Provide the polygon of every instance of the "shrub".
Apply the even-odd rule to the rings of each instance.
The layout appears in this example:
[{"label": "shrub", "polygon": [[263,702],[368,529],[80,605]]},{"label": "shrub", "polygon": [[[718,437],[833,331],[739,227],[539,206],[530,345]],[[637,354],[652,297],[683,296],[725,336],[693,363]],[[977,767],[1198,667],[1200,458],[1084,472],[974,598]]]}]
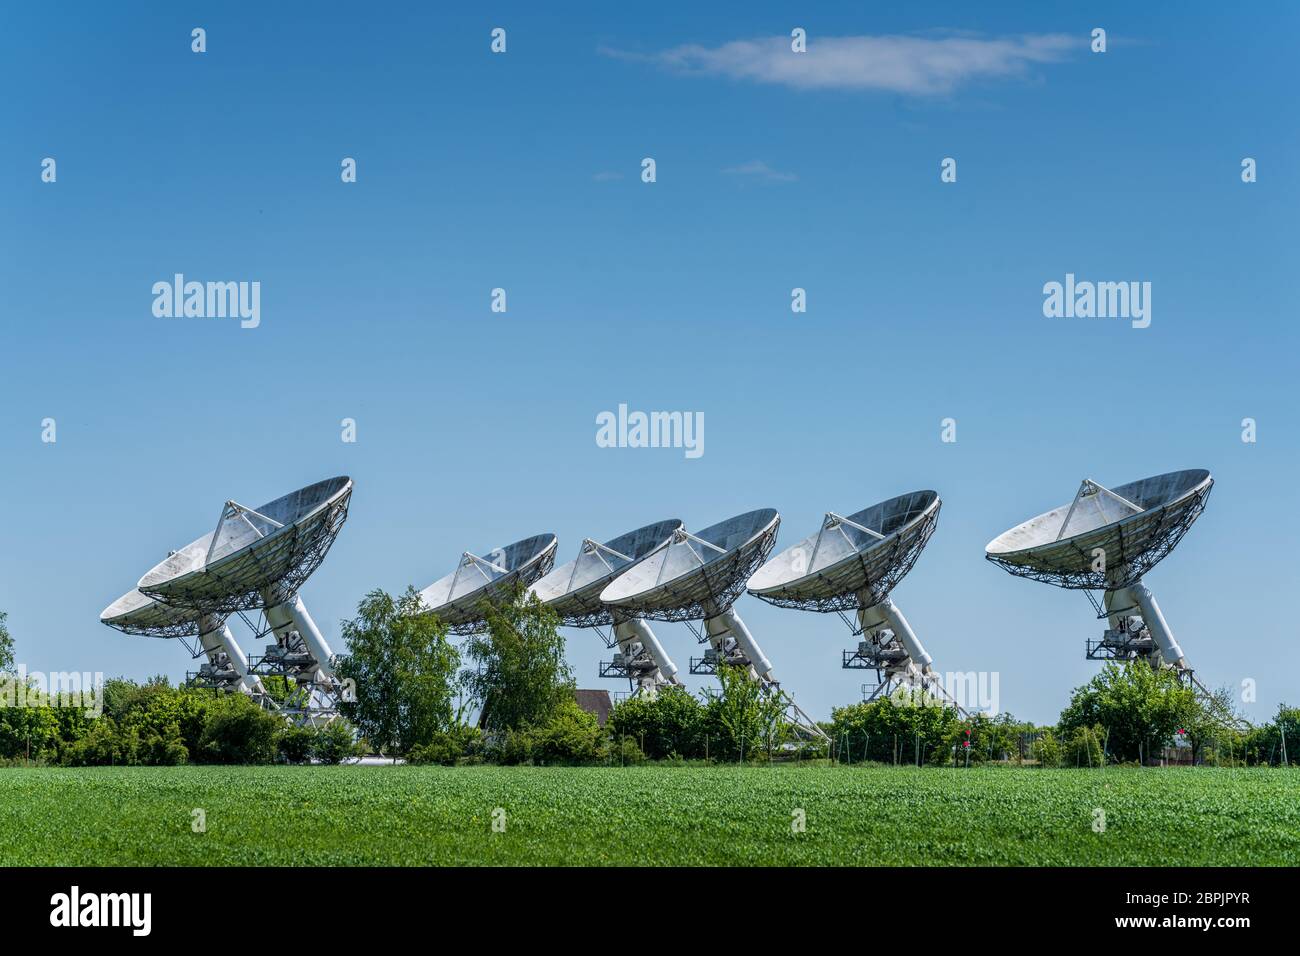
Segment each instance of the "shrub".
[{"label": "shrub", "polygon": [[[636,765],[646,762],[646,755],[632,738],[628,737],[611,740],[607,753],[610,761],[622,765]],[[680,757],[669,758],[680,762]]]},{"label": "shrub", "polygon": [[103,716],[95,721],[86,735],[64,748],[61,759],[62,763],[69,766],[88,766],[122,764],[132,762],[125,753],[120,751],[121,741],[116,723],[111,717]]},{"label": "shrub", "polygon": [[1039,765],[1045,767],[1056,767],[1060,765],[1061,759],[1061,747],[1052,730],[1047,730],[1041,738],[1033,744],[1033,754]]},{"label": "shrub", "polygon": [[636,741],[646,757],[659,760],[675,757],[694,758],[704,756],[705,712],[700,702],[684,688],[670,687],[659,691],[654,697],[639,695],[618,703],[611,712],[606,729],[612,741],[626,738]]},{"label": "shrub", "polygon": [[407,754],[407,762],[414,764],[440,764],[449,766],[457,763],[460,759],[476,755],[481,745],[481,735],[477,728],[461,725],[449,731],[436,733],[426,744],[413,747]]},{"label": "shrub", "polygon": [[339,719],[317,729],[313,734],[310,750],[310,755],[323,764],[338,764],[347,759],[358,755],[360,749],[355,737],[354,729],[345,721]]},{"label": "shrub", "polygon": [[532,760],[532,740],[530,732],[526,730],[507,730],[495,750],[496,761],[504,765],[526,764]]},{"label": "shrub", "polygon": [[249,764],[270,762],[275,753],[275,741],[282,724],[282,719],[262,709],[249,698],[241,694],[230,694],[217,699],[210,707],[208,720],[203,729],[196,760],[208,763],[225,764]]},{"label": "shrub", "polygon": [[959,716],[953,708],[940,705],[916,695],[897,694],[832,710],[832,723],[828,732],[832,739],[834,757],[839,762],[869,762],[911,764],[932,758],[944,763],[951,761],[951,744],[966,737]]},{"label": "shrub", "polygon": [[593,763],[601,757],[601,733],[597,718],[579,707],[575,701],[567,700],[560,703],[551,719],[531,733],[532,758],[537,762],[570,764]]},{"label": "shrub", "polygon": [[1064,761],[1067,766],[1099,768],[1104,764],[1104,755],[1101,741],[1104,736],[1104,730],[1099,726],[1077,728],[1066,743]]},{"label": "shrub", "polygon": [[295,726],[290,726],[283,729],[279,734],[276,741],[277,752],[283,761],[290,764],[304,764],[309,762],[316,737],[316,732],[311,728]]},{"label": "shrub", "polygon": [[181,739],[179,729],[173,726],[161,732],[152,733],[141,739],[136,749],[138,763],[155,766],[169,766],[185,764],[189,759],[189,751]]}]

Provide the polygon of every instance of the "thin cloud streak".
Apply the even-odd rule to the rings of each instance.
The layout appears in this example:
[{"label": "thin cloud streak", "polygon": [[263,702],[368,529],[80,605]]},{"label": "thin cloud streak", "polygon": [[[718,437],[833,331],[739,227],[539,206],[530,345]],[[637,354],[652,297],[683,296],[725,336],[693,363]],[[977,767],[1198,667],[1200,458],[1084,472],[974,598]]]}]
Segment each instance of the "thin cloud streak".
[{"label": "thin cloud streak", "polygon": [[722,169],[724,174],[747,180],[770,182],[788,182],[797,181],[798,177],[795,173],[782,172],[774,169],[761,160],[753,160],[737,166]]},{"label": "thin cloud streak", "polygon": [[601,46],[600,54],[627,61],[649,63],[681,74],[723,76],[738,80],[781,85],[800,90],[833,89],[880,91],[926,96],[949,94],[963,84],[984,79],[1025,76],[1031,65],[1058,62],[1073,51],[1086,49],[1086,39],[1064,34],[1041,34],[1005,37],[868,35],[837,37],[810,37],[806,53],[793,53],[788,36],[732,41],[713,48],[691,43],[648,55]]}]

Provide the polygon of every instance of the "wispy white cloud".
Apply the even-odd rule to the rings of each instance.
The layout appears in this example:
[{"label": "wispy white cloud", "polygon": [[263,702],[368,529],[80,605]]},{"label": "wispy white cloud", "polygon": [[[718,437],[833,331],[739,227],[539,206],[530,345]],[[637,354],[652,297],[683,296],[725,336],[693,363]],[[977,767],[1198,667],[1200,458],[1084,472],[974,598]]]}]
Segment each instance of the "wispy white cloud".
[{"label": "wispy white cloud", "polygon": [[762,160],[753,160],[737,166],[725,168],[721,171],[725,174],[751,181],[776,182],[789,182],[798,180],[797,174],[775,170]]},{"label": "wispy white cloud", "polygon": [[789,36],[732,41],[712,48],[691,43],[648,55],[606,47],[599,48],[602,55],[651,64],[685,74],[726,76],[733,79],[780,85],[802,90],[825,89],[872,90],[918,95],[942,95],[975,80],[1023,76],[1032,65],[1058,62],[1074,51],[1087,49],[1087,38],[1062,34],[1042,34],[996,37],[962,34],[934,36],[869,35],[834,37],[810,36],[805,53],[793,53]]}]

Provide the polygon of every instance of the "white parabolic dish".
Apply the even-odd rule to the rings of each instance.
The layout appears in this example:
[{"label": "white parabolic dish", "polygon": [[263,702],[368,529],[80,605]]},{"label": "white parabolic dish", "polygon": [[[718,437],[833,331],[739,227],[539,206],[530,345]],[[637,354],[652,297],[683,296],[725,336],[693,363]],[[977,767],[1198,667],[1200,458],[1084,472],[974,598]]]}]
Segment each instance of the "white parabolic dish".
[{"label": "white parabolic dish", "polygon": [[571,626],[592,626],[613,623],[612,609],[600,600],[600,595],[609,582],[632,565],[668,542],[672,535],[684,526],[679,519],[669,519],[645,526],[601,544],[585,540],[578,556],[539,579],[532,587],[533,593],[556,612],[564,624]]},{"label": "white parabolic dish", "polygon": [[196,540],[170,555],[142,577],[137,587],[146,595],[169,605],[209,613],[225,613],[262,607],[268,603],[264,592],[275,589],[292,593],[320,565],[346,517],[353,482],[344,475],[315,483],[254,509],[227,509],[217,530]]},{"label": "white parabolic dish", "polygon": [[654,620],[680,621],[709,618],[728,609],[744,589],[746,579],[773,549],[781,516],[772,508],[747,512],[711,526],[695,534],[679,529],[666,543],[612,581],[600,595],[601,601],[631,614]]},{"label": "white parabolic dish", "polygon": [[883,600],[914,564],[936,526],[941,501],[934,490],[921,490],[895,497],[845,517],[828,513],[819,531],[774,556],[747,581],[750,594],[774,605],[820,611],[845,610],[871,606]]},{"label": "white parabolic dish", "polygon": [[166,638],[198,636],[200,615],[191,610],[177,609],[146,596],[136,588],[114,602],[101,613],[100,622],[128,634]]},{"label": "white parabolic dish", "polygon": [[484,618],[479,602],[494,599],[516,584],[527,586],[547,573],[553,564],[559,541],[554,534],[546,533],[522,539],[507,546],[493,549],[480,555],[464,552],[456,569],[420,592],[421,599],[427,610],[435,615],[457,634],[473,633],[481,628]]},{"label": "white parabolic dish", "polygon": [[[1022,523],[993,539],[986,547],[986,557],[1013,574],[1036,578],[1062,587],[1097,589],[1117,588],[1134,582],[1168,554],[1202,511],[1214,481],[1208,470],[1190,469],[1153,476],[1108,489],[1088,483],[1075,500]],[[1105,563],[1098,566],[1099,554]]]}]

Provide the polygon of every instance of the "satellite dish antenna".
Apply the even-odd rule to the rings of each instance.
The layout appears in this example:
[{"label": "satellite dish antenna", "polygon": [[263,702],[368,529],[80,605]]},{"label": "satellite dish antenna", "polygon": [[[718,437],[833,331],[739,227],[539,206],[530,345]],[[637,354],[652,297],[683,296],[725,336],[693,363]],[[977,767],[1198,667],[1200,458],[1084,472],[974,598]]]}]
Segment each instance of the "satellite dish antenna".
[{"label": "satellite dish antenna", "polygon": [[277,644],[251,665],[253,670],[290,677],[323,697],[309,706],[308,712],[333,715],[342,686],[334,674],[332,652],[297,591],[324,559],[346,519],[353,483],[348,477],[336,477],[309,485],[254,509],[229,500],[223,508],[215,530],[171,554],[138,582],[141,593],[169,606],[209,616],[261,610],[267,627],[251,626],[260,638],[273,632]]},{"label": "satellite dish antenna", "polygon": [[[681,685],[676,676],[677,668],[645,619],[618,611],[600,600],[601,592],[614,578],[668,542],[672,535],[683,527],[681,520],[671,519],[644,526],[602,544],[590,539],[584,539],[578,556],[551,571],[532,585],[532,593],[556,612],[564,626],[596,629],[610,648],[618,647],[613,661],[600,663],[601,677],[626,678],[637,694],[652,696],[664,685]],[[613,625],[613,635],[607,638],[599,628]]]},{"label": "satellite dish antenna", "polygon": [[933,672],[932,659],[897,606],[888,595],[913,566],[936,528],[941,501],[934,490],[921,490],[891,498],[846,517],[828,511],[818,531],[769,560],[748,581],[749,594],[776,606],[819,612],[856,613],[857,627],[852,629],[863,637],[856,651],[843,651],[842,667],[849,669],[875,669],[878,682],[863,687],[868,702],[901,689],[918,690],[946,700],[963,712]]},{"label": "satellite dish antenna", "polygon": [[681,527],[667,541],[606,585],[599,598],[616,613],[661,621],[704,622],[703,634],[697,633],[698,641],[710,644],[703,658],[691,660],[691,674],[715,674],[720,664],[742,667],[769,692],[782,694],[787,703],[792,724],[807,736],[825,740],[824,731],[779,688],[771,663],[733,607],[744,590],[746,578],[768,557],[775,543],[781,516],[773,509],[760,509],[730,518],[694,534]]},{"label": "satellite dish antenna", "polygon": [[216,689],[236,689],[265,702],[271,701],[259,677],[250,672],[248,660],[222,615],[203,615],[170,607],[144,595],[134,588],[105,609],[100,616],[101,622],[126,634],[180,640],[195,658],[206,654],[207,660],[195,677],[195,682]]},{"label": "satellite dish antenna", "polygon": [[[1166,473],[1110,488],[1085,478],[1071,501],[1006,531],[986,546],[986,558],[1011,573],[1068,589],[1084,590],[1109,626],[1100,641],[1088,641],[1086,655],[1091,660],[1146,660],[1156,667],[1171,667],[1205,693],[1142,577],[1171,552],[1204,509],[1214,481],[1207,470],[1197,469]],[[1101,603],[1088,592],[1103,591]]]},{"label": "satellite dish antenna", "polygon": [[487,552],[483,556],[467,551],[463,553],[456,569],[420,592],[420,597],[426,608],[448,626],[451,633],[462,636],[478,633],[484,629],[486,618],[481,605],[483,601],[496,602],[517,585],[527,587],[549,572],[554,562],[559,539],[553,534],[539,534]]}]

